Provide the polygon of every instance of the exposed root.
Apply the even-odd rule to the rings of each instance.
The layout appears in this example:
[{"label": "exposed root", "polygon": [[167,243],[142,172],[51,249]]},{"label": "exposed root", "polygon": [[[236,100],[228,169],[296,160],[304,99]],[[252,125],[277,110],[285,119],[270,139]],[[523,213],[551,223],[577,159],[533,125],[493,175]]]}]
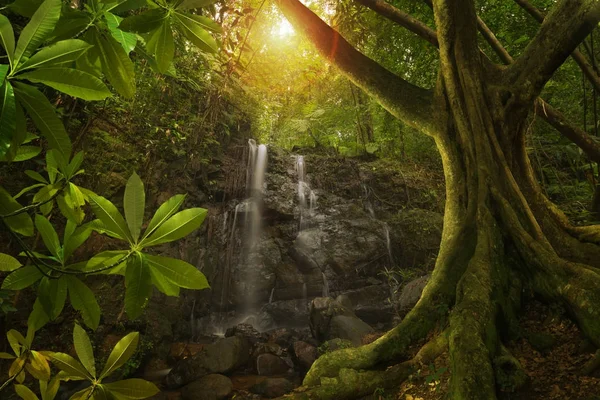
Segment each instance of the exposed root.
[{"label": "exposed root", "polygon": [[528,380],[528,376],[518,360],[501,344],[498,356],[495,357],[493,363],[495,374],[495,378],[496,384],[502,391],[513,392],[526,384]]},{"label": "exposed root", "polygon": [[448,348],[448,333],[444,332],[423,346],[414,358],[383,370],[358,371],[353,369],[341,368],[337,377],[333,378],[321,377],[319,385],[310,387],[302,386],[290,394],[286,395],[281,399],[296,400],[337,400],[352,399],[372,394],[379,388],[387,389],[397,387],[412,374],[416,372],[419,368],[432,362]]}]

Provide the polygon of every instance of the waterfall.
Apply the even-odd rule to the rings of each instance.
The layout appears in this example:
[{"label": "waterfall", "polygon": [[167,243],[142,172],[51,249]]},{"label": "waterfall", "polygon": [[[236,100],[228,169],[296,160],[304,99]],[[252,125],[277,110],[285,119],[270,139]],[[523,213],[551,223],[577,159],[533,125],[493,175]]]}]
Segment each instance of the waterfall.
[{"label": "waterfall", "polygon": [[[363,196],[363,204],[365,209],[368,213],[371,219],[376,220],[376,215],[372,203],[369,198],[370,198],[370,193],[368,188],[366,184],[362,183],[361,185]],[[392,267],[395,265],[392,251],[391,247],[391,243],[389,227],[387,223],[382,221],[378,221],[382,224],[384,236],[386,244],[389,266]]]},{"label": "waterfall", "polygon": [[323,285],[322,292],[322,297],[329,297],[329,285],[327,279],[327,278],[324,272],[322,272]]},{"label": "waterfall", "polygon": [[[310,226],[309,219],[313,217],[314,215],[317,204],[317,197],[315,193],[311,188],[309,184],[306,180],[305,163],[303,155],[299,155],[294,158],[296,158],[296,168],[298,183],[297,187],[300,217],[299,226],[299,230],[302,231]],[[307,202],[307,192],[308,194],[308,205]]]}]

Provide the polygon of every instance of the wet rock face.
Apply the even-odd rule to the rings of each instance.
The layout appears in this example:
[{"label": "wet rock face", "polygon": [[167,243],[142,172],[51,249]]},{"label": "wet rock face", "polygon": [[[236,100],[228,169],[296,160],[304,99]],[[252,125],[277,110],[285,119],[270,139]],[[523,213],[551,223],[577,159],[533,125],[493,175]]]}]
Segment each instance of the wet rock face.
[{"label": "wet rock face", "polygon": [[250,345],[247,339],[241,336],[234,336],[222,339],[210,345],[208,345],[199,353],[191,357],[181,360],[171,371],[166,378],[166,383],[169,388],[177,388],[207,375],[217,373],[221,374],[230,372],[242,366],[248,362],[250,355]]},{"label": "wet rock face", "polygon": [[298,341],[293,344],[293,352],[298,365],[305,370],[309,370],[312,365],[318,356],[318,352],[316,346],[310,344],[303,341]]},{"label": "wet rock face", "polygon": [[264,396],[268,398],[276,398],[282,396],[287,393],[293,390],[294,386],[290,381],[284,378],[268,378],[263,381],[253,386],[250,390],[254,393]]},{"label": "wet rock face", "polygon": [[315,338],[321,341],[324,341],[336,338],[349,340],[356,346],[361,345],[363,336],[374,332],[373,328],[357,317],[352,310],[344,306],[340,302],[330,298],[316,298],[311,302],[310,311],[310,326]]},{"label": "wet rock face", "polygon": [[267,353],[258,356],[256,360],[256,369],[259,375],[266,376],[280,375],[284,374],[289,370],[291,366],[285,361],[281,358],[273,354]]},{"label": "wet rock face", "polygon": [[182,400],[220,400],[225,398],[232,392],[233,386],[231,379],[223,375],[217,374],[209,374],[183,387],[181,391]]}]

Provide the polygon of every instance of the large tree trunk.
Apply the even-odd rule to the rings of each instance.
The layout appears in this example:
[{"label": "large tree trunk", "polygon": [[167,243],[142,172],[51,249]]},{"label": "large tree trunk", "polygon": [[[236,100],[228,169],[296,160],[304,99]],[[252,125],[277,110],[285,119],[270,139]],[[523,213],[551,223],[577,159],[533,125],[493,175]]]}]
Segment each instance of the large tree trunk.
[{"label": "large tree trunk", "polygon": [[[402,115],[397,109],[404,110],[401,98],[391,107],[385,92],[375,90],[361,79],[354,79],[398,117],[423,128],[434,137],[443,162],[446,184],[446,205],[441,246],[434,271],[418,303],[399,325],[371,344],[354,349],[339,350],[319,358],[306,376],[303,389],[291,396],[300,399],[349,399],[371,394],[378,387],[393,387],[448,348],[451,371],[450,399],[496,399],[496,376],[519,370],[518,362],[507,353],[501,341],[516,337],[518,330],[516,319],[525,285],[547,300],[563,302],[585,335],[600,348],[600,230],[596,228],[573,228],[564,215],[545,198],[534,177],[525,148],[526,117],[545,81],[589,30],[562,23],[564,15],[549,15],[534,44],[515,64],[515,70],[503,70],[491,64],[480,52],[477,45],[477,17],[471,1],[440,0],[433,3],[440,51],[440,74],[431,107],[435,110],[434,120],[417,120],[412,110]],[[287,17],[306,22],[294,0],[279,0]],[[428,337],[433,332],[438,332],[415,357],[407,361],[409,346]],[[552,34],[568,36],[566,32],[581,29],[575,36],[560,39],[543,52],[551,31],[565,29]],[[581,19],[587,3],[574,0],[570,3],[581,5]],[[346,53],[338,64],[343,69],[350,56]],[[341,38],[335,38],[336,49],[345,46]],[[370,71],[384,79],[385,72]],[[568,10],[569,0],[564,0],[561,5]],[[309,36],[318,30],[309,26]],[[543,66],[532,62],[538,57]]]}]

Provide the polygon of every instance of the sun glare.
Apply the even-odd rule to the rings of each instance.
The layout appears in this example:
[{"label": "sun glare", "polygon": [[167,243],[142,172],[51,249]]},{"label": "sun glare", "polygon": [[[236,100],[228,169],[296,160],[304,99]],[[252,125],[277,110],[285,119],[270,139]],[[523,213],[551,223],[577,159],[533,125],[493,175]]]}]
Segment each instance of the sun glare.
[{"label": "sun glare", "polygon": [[292,26],[285,18],[281,18],[274,28],[274,34],[281,38],[282,38],[294,35],[295,32]]}]

